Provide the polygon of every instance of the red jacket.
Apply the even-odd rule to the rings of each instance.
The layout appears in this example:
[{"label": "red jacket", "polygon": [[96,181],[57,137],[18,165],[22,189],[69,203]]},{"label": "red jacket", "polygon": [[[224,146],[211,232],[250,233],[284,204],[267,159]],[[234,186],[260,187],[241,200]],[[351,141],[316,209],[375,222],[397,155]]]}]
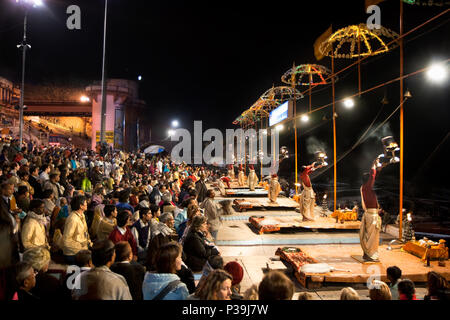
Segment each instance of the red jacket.
[{"label": "red jacket", "polygon": [[126,227],[126,231],[124,235],[122,235],[117,226],[113,229],[113,230],[109,236],[109,240],[110,240],[115,244],[122,241],[127,241],[130,245],[132,249],[133,255],[137,256],[137,245],[136,240],[130,230],[129,227]]}]

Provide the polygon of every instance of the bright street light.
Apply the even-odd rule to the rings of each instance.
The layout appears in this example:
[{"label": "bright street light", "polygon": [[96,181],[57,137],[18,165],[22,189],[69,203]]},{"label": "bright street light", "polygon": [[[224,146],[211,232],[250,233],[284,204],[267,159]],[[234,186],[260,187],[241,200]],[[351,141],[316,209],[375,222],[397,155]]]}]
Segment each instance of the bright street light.
[{"label": "bright street light", "polygon": [[140,74],[138,77],[139,82],[140,81],[142,80],[142,76]]},{"label": "bright street light", "polygon": [[168,136],[173,136],[175,134],[175,130],[168,130]]},{"label": "bright street light", "polygon": [[284,130],[283,129],[284,127],[281,123],[280,125],[278,125],[274,128],[278,131]]},{"label": "bright street light", "polygon": [[345,99],[343,102],[344,106],[348,109],[350,109],[354,106],[354,102],[353,99],[349,98]]},{"label": "bright street light", "polygon": [[427,76],[429,80],[436,83],[443,82],[447,77],[447,67],[442,64],[434,64],[428,69],[427,74]]},{"label": "bright street light", "polygon": [[306,114],[305,114],[301,116],[301,121],[304,122],[308,122],[309,120],[309,116]]},{"label": "bright street light", "polygon": [[175,128],[179,126],[179,122],[177,120],[173,120],[171,124],[173,128],[174,126]]},{"label": "bright street light", "polygon": [[19,3],[25,5],[33,5],[31,6],[35,7],[43,6],[43,1],[41,0],[16,0],[16,3]]}]

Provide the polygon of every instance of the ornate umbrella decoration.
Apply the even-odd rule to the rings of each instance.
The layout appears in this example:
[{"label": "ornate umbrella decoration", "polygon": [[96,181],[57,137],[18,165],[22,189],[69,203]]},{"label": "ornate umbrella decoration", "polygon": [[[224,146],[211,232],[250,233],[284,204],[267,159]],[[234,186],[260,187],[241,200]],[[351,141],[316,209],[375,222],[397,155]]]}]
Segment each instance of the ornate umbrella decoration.
[{"label": "ornate umbrella decoration", "polygon": [[397,33],[381,26],[380,29],[368,29],[364,23],[359,25],[352,25],[341,29],[332,34],[329,38],[320,45],[319,50],[324,55],[336,58],[351,58],[374,55],[386,52],[398,45],[397,40],[390,45],[386,44],[386,39],[388,43],[400,36]]},{"label": "ornate umbrella decoration", "polygon": [[330,83],[330,79],[327,80],[331,74],[331,71],[325,67],[321,65],[313,64],[303,64],[295,67],[295,65],[290,69],[281,77],[281,81],[292,86],[298,86],[296,85],[307,86],[311,86],[322,85]]},{"label": "ornate umbrella decoration", "polygon": [[[293,67],[287,71],[285,73],[281,78],[281,81],[294,87],[298,85],[303,86],[309,86],[309,109],[311,112],[311,93],[312,87],[319,85],[323,85],[327,84],[331,82],[331,71],[325,67],[321,65],[313,64],[303,64],[298,66],[293,65]],[[337,76],[335,76],[335,81],[337,80]]]},{"label": "ornate umbrella decoration", "polygon": [[293,99],[298,100],[302,98],[303,98],[303,96],[301,92],[296,89],[292,87],[286,86],[279,86],[277,87],[273,87],[269,89],[261,95],[260,99],[267,101],[275,101],[279,103],[280,103],[287,100]]},{"label": "ornate umbrella decoration", "polygon": [[325,40],[319,47],[319,51],[325,56],[329,56],[333,58],[358,58],[358,92],[361,93],[361,72],[360,63],[361,57],[377,55],[388,51],[394,48],[398,45],[398,41],[391,41],[396,39],[400,36],[395,32],[381,26],[379,29],[369,29],[366,24],[361,24],[357,25],[352,25],[338,30]]}]

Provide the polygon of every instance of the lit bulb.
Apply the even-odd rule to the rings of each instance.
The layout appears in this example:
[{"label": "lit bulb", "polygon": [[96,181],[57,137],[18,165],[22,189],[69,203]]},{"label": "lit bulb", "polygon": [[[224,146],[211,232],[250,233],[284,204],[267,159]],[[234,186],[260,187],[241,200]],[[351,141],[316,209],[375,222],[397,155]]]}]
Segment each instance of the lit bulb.
[{"label": "lit bulb", "polygon": [[309,116],[305,114],[306,115],[302,115],[301,117],[301,121],[304,122],[308,122],[309,120]]},{"label": "lit bulb", "polygon": [[282,125],[278,125],[274,128],[278,131],[279,131],[283,130],[284,126]]},{"label": "lit bulb", "polygon": [[353,99],[349,98],[348,98],[344,100],[343,103],[345,107],[349,109],[353,107],[354,106],[354,102]]},{"label": "lit bulb", "polygon": [[430,81],[435,82],[441,82],[446,79],[447,75],[447,71],[445,66],[441,64],[435,64],[431,66],[427,72],[427,76]]}]

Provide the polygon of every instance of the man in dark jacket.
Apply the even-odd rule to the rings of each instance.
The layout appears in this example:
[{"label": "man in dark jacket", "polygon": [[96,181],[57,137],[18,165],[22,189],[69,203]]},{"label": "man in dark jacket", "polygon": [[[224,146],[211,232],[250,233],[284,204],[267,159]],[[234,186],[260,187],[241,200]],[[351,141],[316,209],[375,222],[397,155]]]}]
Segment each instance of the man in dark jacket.
[{"label": "man in dark jacket", "polygon": [[123,276],[126,280],[130,290],[133,300],[143,300],[142,285],[145,274],[145,268],[141,265],[132,261],[133,255],[131,247],[128,242],[122,241],[124,242],[118,242],[115,246],[116,258],[116,262],[109,268],[114,272]]},{"label": "man in dark jacket", "polygon": [[201,174],[200,176],[200,180],[196,182],[195,187],[195,189],[197,193],[197,200],[200,204],[207,196],[207,193],[208,189],[205,182],[205,178],[204,174]]},{"label": "man in dark jacket", "polygon": [[201,215],[196,215],[191,224],[189,232],[186,238],[184,243],[183,250],[186,255],[185,262],[190,269],[194,272],[201,272],[208,258],[212,255],[218,255],[219,253],[218,248],[208,242],[205,235],[208,229],[207,221],[205,217]]},{"label": "man in dark jacket", "polygon": [[34,191],[34,193],[33,197],[38,199],[42,199],[42,186],[39,179],[39,167],[31,167],[30,170],[29,184],[33,187]]}]

